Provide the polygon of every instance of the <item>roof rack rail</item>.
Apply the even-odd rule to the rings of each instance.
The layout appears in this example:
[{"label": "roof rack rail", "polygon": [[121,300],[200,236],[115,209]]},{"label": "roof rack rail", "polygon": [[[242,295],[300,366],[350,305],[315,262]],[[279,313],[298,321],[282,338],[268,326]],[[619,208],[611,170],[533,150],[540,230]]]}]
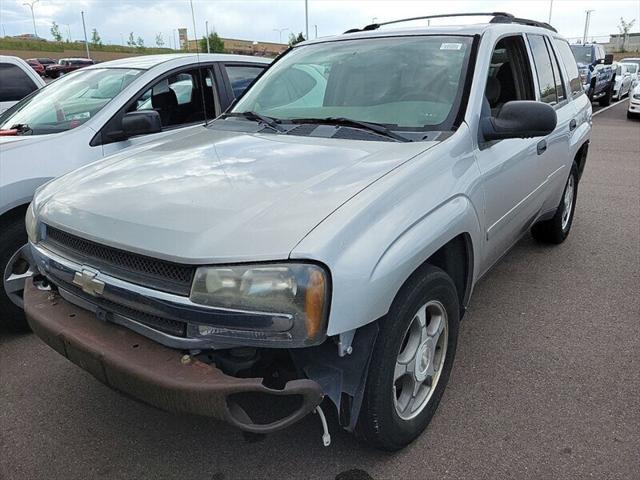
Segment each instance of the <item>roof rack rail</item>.
[{"label": "roof rack rail", "polygon": [[472,13],[444,14],[406,18],[386,22],[369,24],[362,28],[355,28],[345,31],[344,34],[359,32],[376,30],[383,26],[392,24],[401,23],[418,20],[426,20],[439,18],[460,17],[483,16],[489,16],[493,17],[489,23],[514,23],[545,28],[557,33],[556,29],[547,23],[543,22],[515,17],[514,15],[504,12],[494,12],[482,13],[474,12]]}]

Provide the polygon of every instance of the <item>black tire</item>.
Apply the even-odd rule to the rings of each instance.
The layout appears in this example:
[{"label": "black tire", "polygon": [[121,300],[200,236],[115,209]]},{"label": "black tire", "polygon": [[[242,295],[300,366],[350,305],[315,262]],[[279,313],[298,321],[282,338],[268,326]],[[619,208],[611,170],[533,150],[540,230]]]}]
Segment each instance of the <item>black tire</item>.
[{"label": "black tire", "polygon": [[587,92],[587,96],[590,102],[593,102],[593,98],[595,89],[594,85],[592,84],[589,88]]},{"label": "black tire", "polygon": [[[537,240],[544,243],[559,244],[566,239],[570,232],[575,211],[578,188],[578,169],[576,163],[573,162],[569,177],[567,179],[559,205],[554,215],[551,219],[534,224],[531,230],[532,236]],[[563,214],[565,211],[565,195],[570,179],[573,179],[573,196],[567,224],[563,227]]]},{"label": "black tire", "polygon": [[609,106],[611,103],[612,98],[613,82],[608,88],[606,94],[598,100],[599,105],[603,107]]},{"label": "black tire", "polygon": [[627,111],[627,118],[629,119],[633,119],[637,118],[637,116],[636,114],[629,111]]},{"label": "black tire", "polygon": [[[388,451],[396,451],[409,444],[423,432],[433,417],[447,384],[455,356],[458,334],[460,308],[456,288],[450,277],[441,269],[427,265],[411,277],[396,297],[387,316],[380,323],[380,329],[372,355],[363,401],[356,428],[356,435],[371,446]],[[445,309],[448,319],[447,348],[439,378],[428,402],[417,416],[409,420],[401,419],[395,408],[394,373],[397,357],[402,347],[407,331],[420,307],[433,300],[438,301]]]},{"label": "black tire", "polygon": [[[5,270],[10,259],[17,251],[27,243],[27,237],[25,229],[23,217],[19,215],[17,218],[13,218],[5,223],[0,223],[0,272],[3,280]],[[23,310],[11,301],[5,290],[4,283],[0,284],[0,326],[12,332],[24,332],[29,331],[29,327],[26,321]]]}]

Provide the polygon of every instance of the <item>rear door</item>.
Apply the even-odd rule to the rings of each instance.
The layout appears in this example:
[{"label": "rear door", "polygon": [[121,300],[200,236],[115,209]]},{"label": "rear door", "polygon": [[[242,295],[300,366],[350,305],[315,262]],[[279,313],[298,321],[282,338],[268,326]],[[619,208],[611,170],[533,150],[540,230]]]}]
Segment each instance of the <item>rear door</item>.
[{"label": "rear door", "polygon": [[571,93],[567,89],[557,54],[552,46],[551,38],[545,35],[527,34],[530,49],[535,68],[538,86],[538,100],[552,106],[556,112],[557,118],[556,130],[539,142],[545,144],[546,150],[538,159],[539,167],[543,173],[545,185],[544,191],[545,199],[541,213],[551,212],[556,209],[566,181],[573,158],[571,154],[571,135],[577,126],[575,105],[570,101]]},{"label": "rear door", "polygon": [[221,64],[222,76],[224,80],[227,97],[226,99],[229,104],[242,95],[247,88],[255,79],[259,75],[270,65],[266,64],[246,63],[232,62]]}]

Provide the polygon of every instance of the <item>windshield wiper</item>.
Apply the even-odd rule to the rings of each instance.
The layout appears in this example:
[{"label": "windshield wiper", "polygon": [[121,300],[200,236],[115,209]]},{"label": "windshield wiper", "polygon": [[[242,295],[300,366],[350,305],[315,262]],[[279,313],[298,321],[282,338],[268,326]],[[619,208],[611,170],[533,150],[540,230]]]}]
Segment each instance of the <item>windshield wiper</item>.
[{"label": "windshield wiper", "polygon": [[16,130],[19,134],[23,134],[27,132],[32,131],[32,129],[28,124],[22,123],[18,123],[20,124],[15,124],[10,127],[10,130]]},{"label": "windshield wiper", "polygon": [[234,112],[228,113],[223,115],[222,118],[237,116],[241,116],[250,120],[256,121],[266,125],[274,130],[282,133],[288,131],[280,125],[276,119],[271,117],[265,116],[256,112],[252,111],[246,111],[244,112]]},{"label": "windshield wiper", "polygon": [[303,123],[337,125],[356,128],[371,131],[395,140],[401,142],[411,142],[412,140],[394,132],[389,128],[381,124],[363,121],[342,117],[328,117],[324,118],[308,118],[296,119],[287,120],[293,123]]}]

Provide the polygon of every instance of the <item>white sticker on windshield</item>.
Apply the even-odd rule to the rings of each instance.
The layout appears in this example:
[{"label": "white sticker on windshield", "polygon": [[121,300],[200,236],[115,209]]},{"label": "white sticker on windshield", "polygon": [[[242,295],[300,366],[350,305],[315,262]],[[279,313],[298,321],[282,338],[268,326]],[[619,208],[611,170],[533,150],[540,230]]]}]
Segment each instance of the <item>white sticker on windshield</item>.
[{"label": "white sticker on windshield", "polygon": [[440,49],[441,50],[460,50],[462,47],[462,43],[442,43]]}]

